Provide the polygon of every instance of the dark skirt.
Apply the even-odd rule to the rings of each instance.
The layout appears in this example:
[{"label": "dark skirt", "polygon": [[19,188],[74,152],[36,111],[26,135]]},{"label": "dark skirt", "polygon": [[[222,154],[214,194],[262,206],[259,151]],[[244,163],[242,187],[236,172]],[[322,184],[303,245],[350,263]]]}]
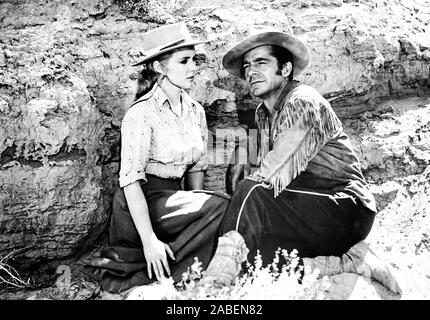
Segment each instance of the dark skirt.
[{"label": "dark skirt", "polygon": [[[173,280],[177,282],[182,279],[182,275],[193,263],[196,257],[202,264],[202,269],[206,268],[215,251],[219,234],[219,228],[229,202],[227,195],[210,192],[196,191],[182,191],[181,180],[162,179],[157,177],[148,175],[148,182],[141,185],[148,205],[150,217],[153,229],[159,240],[169,245],[175,255],[175,260],[168,259]],[[86,260],[86,272],[91,274],[96,280],[100,281],[102,289],[109,292],[121,292],[132,287],[151,283],[157,279],[154,275],[149,279],[141,241],[129,211],[123,190],[118,188],[113,201],[109,233],[109,246],[102,250],[99,257]]]}]

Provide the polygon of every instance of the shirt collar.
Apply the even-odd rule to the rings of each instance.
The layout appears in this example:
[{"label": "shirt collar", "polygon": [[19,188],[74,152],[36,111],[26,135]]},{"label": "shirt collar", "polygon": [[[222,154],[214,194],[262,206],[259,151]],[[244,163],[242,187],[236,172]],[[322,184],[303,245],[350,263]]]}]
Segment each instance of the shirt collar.
[{"label": "shirt collar", "polygon": [[266,106],[265,106],[264,102],[261,102],[257,107],[255,113],[256,119],[259,119],[268,117],[269,113]]},{"label": "shirt collar", "polygon": [[[165,93],[157,83],[154,85],[153,92],[153,96],[156,101],[157,101],[160,108],[163,106],[167,106],[171,108],[172,104]],[[192,105],[192,102],[185,90],[181,89],[180,92],[181,100],[184,105]]]},{"label": "shirt collar", "polygon": [[158,84],[157,82],[154,86],[153,91],[153,97],[157,102],[159,107],[166,105],[164,104],[166,103],[170,106],[171,106],[171,102],[169,100],[167,96]]}]

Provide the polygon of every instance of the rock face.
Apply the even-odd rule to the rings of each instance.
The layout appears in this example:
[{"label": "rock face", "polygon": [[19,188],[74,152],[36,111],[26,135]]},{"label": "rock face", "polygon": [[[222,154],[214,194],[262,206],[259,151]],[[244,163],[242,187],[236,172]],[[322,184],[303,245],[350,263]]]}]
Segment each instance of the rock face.
[{"label": "rock face", "polygon": [[[224,190],[224,172],[234,142],[222,142],[221,136],[236,137],[243,142],[248,129],[253,128],[253,112],[258,102],[250,96],[244,84],[230,76],[221,67],[221,55],[235,42],[247,35],[253,25],[272,25],[284,31],[292,32],[307,42],[311,48],[312,64],[300,79],[318,89],[331,103],[347,129],[362,160],[366,175],[378,196],[380,209],[389,208],[409,179],[420,178],[430,161],[429,102],[425,95],[430,93],[429,73],[430,55],[430,10],[425,1],[343,1],[339,0],[299,1],[178,0],[172,1],[133,0],[127,1],[100,0],[48,1],[31,0],[21,1],[8,0],[0,2],[0,123],[0,256],[21,248],[20,260],[25,265],[68,256],[90,245],[103,229],[108,219],[111,199],[116,184],[119,160],[119,131],[122,118],[133,98],[137,69],[130,66],[142,55],[140,47],[142,33],[164,23],[185,21],[195,38],[214,40],[197,48],[202,62],[191,93],[205,108],[213,142],[210,146],[212,164],[205,178],[205,187],[212,190]],[[219,153],[219,146],[227,144],[227,152]],[[428,217],[428,209],[424,205],[421,210]]]},{"label": "rock face", "polygon": [[[378,211],[373,228],[366,240],[375,251],[393,266],[403,292],[402,299],[428,299],[430,284],[430,241],[429,237],[430,219],[430,167],[429,162],[430,98],[414,97],[387,101],[379,106],[377,111],[364,113],[361,120],[348,120],[345,124],[353,135],[355,149],[360,154],[367,178],[377,201]],[[401,298],[383,289],[379,284],[355,278],[351,275],[339,275],[330,279],[331,286],[326,295],[333,299],[398,299]]]}]

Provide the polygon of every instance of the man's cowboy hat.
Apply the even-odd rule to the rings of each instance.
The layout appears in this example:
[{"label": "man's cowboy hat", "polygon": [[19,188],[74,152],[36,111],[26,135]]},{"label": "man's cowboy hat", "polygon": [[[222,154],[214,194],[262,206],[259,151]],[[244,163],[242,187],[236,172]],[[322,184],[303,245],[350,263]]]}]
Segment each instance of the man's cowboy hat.
[{"label": "man's cowboy hat", "polygon": [[304,43],[296,37],[282,32],[272,27],[260,27],[260,28],[252,32],[250,36],[241,41],[228,50],[224,55],[222,63],[224,68],[230,73],[242,79],[245,79],[241,73],[243,56],[250,50],[263,45],[276,45],[284,48],[291,52],[294,60],[294,75],[298,75],[302,73],[310,63],[310,50]]},{"label": "man's cowboy hat", "polygon": [[200,40],[192,39],[191,35],[184,23],[178,23],[174,24],[170,24],[147,32],[143,35],[143,51],[144,59],[131,65],[135,66],[143,64],[151,59],[156,57],[161,54],[168,52],[181,47],[192,46],[210,41],[206,40]]}]

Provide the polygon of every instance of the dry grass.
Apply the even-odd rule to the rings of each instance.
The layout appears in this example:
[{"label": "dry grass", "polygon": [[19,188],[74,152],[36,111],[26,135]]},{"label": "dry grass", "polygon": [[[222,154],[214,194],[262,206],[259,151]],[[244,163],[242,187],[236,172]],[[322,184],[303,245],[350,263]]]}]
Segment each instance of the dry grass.
[{"label": "dry grass", "polygon": [[26,288],[31,286],[30,279],[23,280],[15,268],[14,268],[8,263],[12,258],[16,251],[12,251],[12,252],[3,257],[0,257],[0,285],[5,285],[6,287],[19,288]]},{"label": "dry grass", "polygon": [[[328,279],[317,281],[318,276],[318,272],[309,275],[301,276],[301,267],[298,265],[299,259],[294,251],[290,254],[285,250],[279,250],[276,253],[274,260],[270,265],[263,266],[261,256],[256,255],[254,265],[248,265],[248,270],[246,274],[241,275],[231,287],[218,287],[210,285],[202,286],[196,286],[203,275],[200,262],[197,259],[194,264],[184,273],[182,281],[175,286],[172,279],[164,280],[146,294],[152,299],[181,300],[283,300],[287,299],[292,300],[303,300],[324,299],[326,286],[328,285]],[[144,294],[133,294],[132,299],[145,299]],[[286,259],[280,268],[278,267],[280,259]]]}]

